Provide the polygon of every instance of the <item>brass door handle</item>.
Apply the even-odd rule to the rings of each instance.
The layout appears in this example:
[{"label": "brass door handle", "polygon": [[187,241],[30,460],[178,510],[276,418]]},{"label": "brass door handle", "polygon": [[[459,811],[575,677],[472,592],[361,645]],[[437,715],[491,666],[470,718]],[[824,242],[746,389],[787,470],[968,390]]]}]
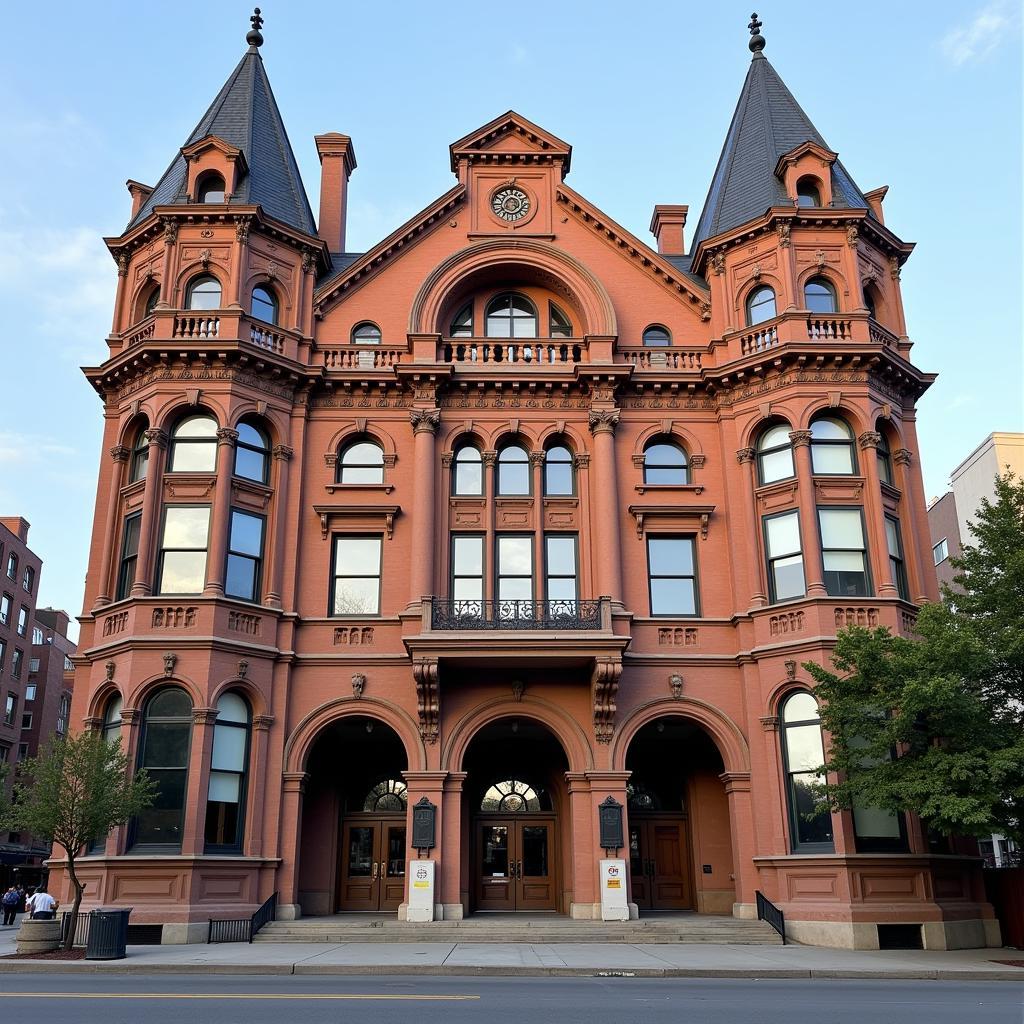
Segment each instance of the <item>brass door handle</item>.
[{"label": "brass door handle", "polygon": [[372,868],[372,879],[376,880],[378,876],[378,863],[373,861]]},{"label": "brass door handle", "polygon": [[521,880],[523,877],[523,862],[518,860],[517,865],[517,877]]}]

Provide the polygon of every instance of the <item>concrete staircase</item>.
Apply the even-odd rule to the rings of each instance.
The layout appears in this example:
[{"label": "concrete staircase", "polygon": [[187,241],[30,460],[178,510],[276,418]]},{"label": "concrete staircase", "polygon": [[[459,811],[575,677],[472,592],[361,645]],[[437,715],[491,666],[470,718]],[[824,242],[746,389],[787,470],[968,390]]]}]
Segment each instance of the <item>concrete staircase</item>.
[{"label": "concrete staircase", "polygon": [[768,945],[782,945],[782,939],[767,923],[722,916],[687,914],[658,915],[627,922],[579,921],[556,915],[478,915],[459,921],[445,921],[422,924],[400,922],[393,917],[369,914],[342,914],[333,916],[271,922],[256,935],[255,942],[333,943],[507,943],[690,943]]}]

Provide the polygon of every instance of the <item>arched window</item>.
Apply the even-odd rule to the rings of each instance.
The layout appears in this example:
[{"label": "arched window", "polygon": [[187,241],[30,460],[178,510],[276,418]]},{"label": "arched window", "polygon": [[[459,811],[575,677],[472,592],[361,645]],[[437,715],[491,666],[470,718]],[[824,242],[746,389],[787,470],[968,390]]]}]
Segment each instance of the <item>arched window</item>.
[{"label": "arched window", "polygon": [[804,288],[805,308],[816,313],[833,313],[837,311],[836,293],[832,285],[826,278],[816,277],[808,281]]},{"label": "arched window", "polygon": [[199,184],[197,191],[197,202],[201,204],[217,204],[225,202],[225,182],[222,176],[214,172],[203,177]]},{"label": "arched window", "polygon": [[747,298],[746,302],[747,326],[753,326],[777,316],[776,296],[774,290],[769,286],[761,286],[754,289]]},{"label": "arched window", "polygon": [[835,416],[820,416],[811,423],[811,453],[812,471],[816,474],[839,475],[853,475],[856,471],[853,433],[845,421]]},{"label": "arched window", "polygon": [[188,417],[180,421],[172,432],[168,472],[214,472],[216,468],[217,444],[217,422],[210,416],[201,414]]},{"label": "arched window", "polygon": [[382,484],[384,480],[384,459],[383,450],[377,443],[367,440],[359,440],[350,444],[343,450],[338,465],[338,482],[344,484]]},{"label": "arched window", "polygon": [[547,449],[545,453],[544,474],[544,493],[548,496],[571,496],[574,492],[573,456],[570,450],[563,445],[557,444]]},{"label": "arched window", "polygon": [[147,473],[149,452],[149,443],[147,435],[147,424],[142,423],[136,433],[130,457],[129,476],[129,482],[134,483],[144,479]]},{"label": "arched window", "polygon": [[473,304],[471,302],[464,305],[453,318],[450,328],[450,337],[473,337]]},{"label": "arched window", "polygon": [[368,812],[393,812],[400,813],[406,811],[408,800],[407,787],[405,783],[400,780],[390,778],[381,781],[372,787],[367,794],[363,802],[362,810]]},{"label": "arched window", "polygon": [[537,312],[532,302],[524,296],[516,293],[506,293],[491,300],[487,307],[485,316],[486,336],[500,338],[537,338]]},{"label": "arched window", "polygon": [[352,331],[352,343],[359,345],[376,345],[381,343],[382,339],[382,334],[381,329],[374,323],[367,320],[356,325]]},{"label": "arched window", "polygon": [[222,298],[222,291],[220,282],[213,275],[205,274],[194,277],[188,286],[186,296],[186,308],[190,310],[213,310],[221,308]]},{"label": "arched window", "polygon": [[107,743],[112,745],[120,741],[121,737],[123,700],[120,694],[115,694],[108,699],[103,717],[102,732],[103,738]]},{"label": "arched window", "polygon": [[821,200],[821,194],[816,180],[811,177],[803,177],[797,184],[797,207],[819,207],[822,205]]},{"label": "arched window", "polygon": [[205,827],[205,841],[207,853],[213,848],[223,851],[240,851],[242,844],[251,717],[248,703],[237,693],[227,692],[218,699],[211,760]]},{"label": "arched window", "polygon": [[571,321],[561,308],[552,301],[549,305],[549,336],[552,338],[571,338],[573,334]]},{"label": "arched window", "polygon": [[479,809],[483,812],[511,814],[544,810],[542,806],[542,794],[529,784],[519,779],[509,779],[494,783],[486,790]]},{"label": "arched window", "polygon": [[259,285],[254,288],[252,293],[251,312],[253,318],[275,326],[278,321],[278,302],[274,293],[267,286]]},{"label": "arched window", "polygon": [[243,478],[266,484],[269,479],[270,452],[268,439],[263,430],[244,420],[238,424],[238,438],[236,444],[234,475]]},{"label": "arched window", "polygon": [[671,345],[671,335],[667,328],[661,325],[654,324],[647,327],[644,331],[642,337],[642,342],[645,347],[667,347]]},{"label": "arched window", "polygon": [[454,457],[453,484],[453,494],[457,496],[478,496],[483,494],[483,480],[481,455],[478,449],[471,445],[465,445],[456,452]]},{"label": "arched window", "polygon": [[759,483],[762,485],[793,477],[795,473],[790,428],[787,423],[780,423],[769,427],[761,433],[756,446]]},{"label": "arched window", "polygon": [[864,301],[865,306],[871,318],[877,319],[877,304],[873,287],[867,284],[863,289]]},{"label": "arched window", "polygon": [[688,483],[688,464],[686,454],[680,446],[670,441],[657,439],[646,446],[644,453],[644,484],[663,485],[684,485]]},{"label": "arched window", "polygon": [[529,456],[525,449],[518,445],[507,445],[497,456],[497,494],[505,496],[512,495],[530,495],[530,475]]},{"label": "arched window", "polygon": [[147,702],[144,709],[142,734],[139,751],[139,767],[144,768],[156,787],[153,803],[136,816],[133,833],[133,845],[158,847],[171,851],[180,849],[187,787],[192,717],[192,703],[185,690],[170,686],[155,693]]},{"label": "arched window", "polygon": [[831,815],[827,808],[819,808],[817,798],[817,790],[823,780],[820,771],[824,763],[824,753],[818,705],[810,692],[795,692],[785,700],[781,710],[782,743],[789,815],[791,848],[793,852],[833,852],[833,842]]},{"label": "arched window", "polygon": [[879,435],[879,440],[876,450],[878,474],[881,481],[891,486],[895,484],[891,451],[884,425],[880,421],[875,428]]},{"label": "arched window", "polygon": [[154,285],[150,291],[145,301],[144,308],[144,316],[150,315],[154,310],[160,298],[160,285]]}]

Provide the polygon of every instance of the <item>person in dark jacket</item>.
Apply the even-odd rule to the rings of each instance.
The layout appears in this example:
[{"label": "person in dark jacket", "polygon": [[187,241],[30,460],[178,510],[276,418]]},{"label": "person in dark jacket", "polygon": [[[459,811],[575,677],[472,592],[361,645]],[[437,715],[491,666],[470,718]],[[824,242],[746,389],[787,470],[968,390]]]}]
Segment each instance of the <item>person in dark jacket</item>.
[{"label": "person in dark jacket", "polygon": [[21,897],[17,889],[13,885],[4,893],[0,903],[2,905],[3,917],[3,925],[7,926],[15,924],[15,919],[20,905]]}]

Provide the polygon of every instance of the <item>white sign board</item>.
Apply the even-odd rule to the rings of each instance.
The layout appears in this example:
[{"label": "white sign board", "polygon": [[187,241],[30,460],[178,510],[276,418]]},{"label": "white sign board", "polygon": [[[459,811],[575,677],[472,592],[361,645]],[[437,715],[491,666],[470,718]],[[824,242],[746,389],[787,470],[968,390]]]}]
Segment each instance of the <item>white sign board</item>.
[{"label": "white sign board", "polygon": [[601,918],[605,921],[625,921],[630,919],[627,897],[626,864],[624,859],[600,859]]},{"label": "white sign board", "polygon": [[435,862],[431,860],[410,860],[409,865],[409,892],[406,916],[408,922],[432,922],[434,917],[435,891]]}]

